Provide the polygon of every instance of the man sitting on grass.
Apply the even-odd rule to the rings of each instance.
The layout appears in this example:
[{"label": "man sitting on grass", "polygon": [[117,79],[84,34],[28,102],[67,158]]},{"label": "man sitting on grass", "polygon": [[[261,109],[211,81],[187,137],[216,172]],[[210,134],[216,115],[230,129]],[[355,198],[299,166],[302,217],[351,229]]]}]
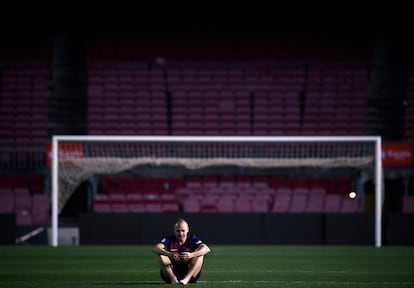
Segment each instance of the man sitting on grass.
[{"label": "man sitting on grass", "polygon": [[165,237],[153,247],[152,252],[158,255],[158,261],[160,268],[161,277],[167,284],[181,284],[196,283],[200,277],[204,258],[204,256],[210,252],[210,248],[205,244],[194,234],[189,234],[189,226],[186,220],[182,219],[178,219],[174,225],[174,234]]}]

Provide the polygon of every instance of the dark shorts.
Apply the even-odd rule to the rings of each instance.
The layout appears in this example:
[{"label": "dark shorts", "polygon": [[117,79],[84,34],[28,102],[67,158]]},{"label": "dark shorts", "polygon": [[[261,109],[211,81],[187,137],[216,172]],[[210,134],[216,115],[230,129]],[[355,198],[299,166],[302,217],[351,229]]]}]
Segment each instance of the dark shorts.
[{"label": "dark shorts", "polygon": [[[188,268],[187,265],[174,265],[173,268],[174,273],[177,277],[179,281],[180,280],[183,279],[188,272]],[[199,279],[201,275],[201,270],[198,274],[190,279],[189,283],[196,283]],[[163,280],[168,284],[172,283],[168,276],[164,275],[162,271],[160,271],[160,275]]]}]

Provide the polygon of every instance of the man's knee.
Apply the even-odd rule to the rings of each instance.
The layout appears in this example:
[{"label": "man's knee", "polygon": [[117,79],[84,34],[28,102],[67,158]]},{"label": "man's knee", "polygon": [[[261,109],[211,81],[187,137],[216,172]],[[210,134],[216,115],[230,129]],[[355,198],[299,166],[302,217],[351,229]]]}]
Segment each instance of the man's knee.
[{"label": "man's knee", "polygon": [[201,270],[203,263],[203,256],[199,256],[201,257],[196,257],[191,259],[188,266],[190,269],[194,268],[196,273],[194,274],[198,274]]},{"label": "man's knee", "polygon": [[195,257],[190,260],[191,265],[192,264],[197,264],[195,263],[199,264],[201,263],[202,265],[204,258],[204,256],[198,256],[200,257]]},{"label": "man's knee", "polygon": [[165,266],[171,266],[172,264],[171,259],[170,261],[169,257],[162,255],[161,254],[158,258],[158,261],[160,265]]}]

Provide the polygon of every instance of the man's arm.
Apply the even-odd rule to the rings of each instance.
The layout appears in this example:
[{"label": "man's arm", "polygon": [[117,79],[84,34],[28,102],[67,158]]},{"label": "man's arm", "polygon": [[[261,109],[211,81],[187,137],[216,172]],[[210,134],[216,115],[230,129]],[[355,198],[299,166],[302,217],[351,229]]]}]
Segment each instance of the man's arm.
[{"label": "man's arm", "polygon": [[193,257],[196,257],[203,256],[207,254],[211,251],[208,245],[207,245],[203,243],[193,252]]},{"label": "man's arm", "polygon": [[177,261],[180,260],[180,256],[177,254],[179,253],[171,252],[165,249],[165,247],[162,243],[158,243],[152,248],[152,252],[159,256],[163,255],[168,257]]},{"label": "man's arm", "polygon": [[211,251],[208,245],[207,245],[203,243],[199,245],[199,247],[193,252],[184,252],[180,254],[182,260],[188,260],[192,258],[197,257],[203,256],[207,254]]},{"label": "man's arm", "polygon": [[164,245],[162,243],[158,243],[152,248],[152,252],[159,256],[162,255],[169,257],[170,257],[174,254],[171,252],[166,250]]}]

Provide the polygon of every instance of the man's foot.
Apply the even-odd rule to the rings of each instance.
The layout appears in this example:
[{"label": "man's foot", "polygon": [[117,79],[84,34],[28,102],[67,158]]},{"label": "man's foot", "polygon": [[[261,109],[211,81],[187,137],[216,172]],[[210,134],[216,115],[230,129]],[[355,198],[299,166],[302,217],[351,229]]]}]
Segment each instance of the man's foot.
[{"label": "man's foot", "polygon": [[171,279],[171,283],[169,284],[181,284],[179,280],[176,278],[175,279]]},{"label": "man's foot", "polygon": [[189,283],[189,279],[183,279],[179,281],[181,283],[179,284],[186,285]]}]

